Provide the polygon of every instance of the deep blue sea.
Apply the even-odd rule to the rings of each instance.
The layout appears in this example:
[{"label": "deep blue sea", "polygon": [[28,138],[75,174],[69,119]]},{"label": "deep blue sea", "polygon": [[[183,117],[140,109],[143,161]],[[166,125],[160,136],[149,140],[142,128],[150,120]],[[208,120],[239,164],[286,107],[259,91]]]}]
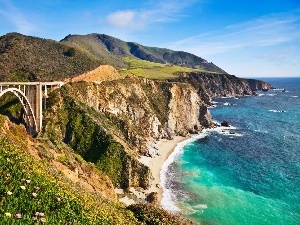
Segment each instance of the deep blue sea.
[{"label": "deep blue sea", "polygon": [[206,130],[201,134],[179,144],[174,152],[163,166],[162,183],[164,188],[163,207],[172,211],[178,211],[198,224],[220,225],[274,225],[295,225],[300,224],[300,77],[296,78],[260,78],[278,89],[265,92],[257,92],[258,96],[235,98],[226,98],[214,99],[216,107],[209,109],[215,121],[220,122],[227,120],[231,126],[230,128],[221,127],[216,129]]}]

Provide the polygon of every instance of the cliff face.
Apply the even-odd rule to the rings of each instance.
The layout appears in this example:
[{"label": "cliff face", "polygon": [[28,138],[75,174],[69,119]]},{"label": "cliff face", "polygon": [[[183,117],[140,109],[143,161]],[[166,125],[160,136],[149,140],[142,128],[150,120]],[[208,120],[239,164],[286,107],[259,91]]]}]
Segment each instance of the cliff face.
[{"label": "cliff face", "polygon": [[253,91],[260,90],[268,90],[272,88],[273,87],[269,84],[263,81],[254,79],[245,79],[248,83],[250,87]]},{"label": "cliff face", "polygon": [[253,95],[255,90],[260,90],[265,89],[267,90],[271,88],[271,85],[265,82],[259,80],[249,79],[245,79],[239,78],[233,75],[225,74],[216,74],[208,73],[202,72],[204,73],[196,73],[190,72],[192,73],[183,73],[179,74],[180,76],[180,80],[190,83],[193,86],[198,90],[201,97],[206,103],[210,102],[212,97],[224,97],[249,95]]},{"label": "cliff face", "polygon": [[[175,135],[182,134],[193,133],[201,130],[203,126],[211,126],[210,116],[206,106],[192,86],[188,84],[157,82],[142,78],[131,76],[124,79],[106,82],[99,84],[81,82],[68,85],[68,93],[76,100],[90,107],[99,113],[111,119],[117,126],[110,129],[110,131],[115,137],[120,139],[127,144],[129,148],[134,148],[136,152],[145,153],[146,141],[151,139],[166,138],[171,138]],[[199,123],[203,120],[203,124]]]},{"label": "cliff face", "polygon": [[70,146],[87,161],[92,162],[109,176],[115,186],[124,188],[131,187],[149,187],[150,171],[148,167],[140,163],[137,159],[137,155],[145,155],[149,154],[147,147],[152,141],[163,138],[171,139],[175,135],[185,135],[199,132],[205,127],[213,126],[212,119],[207,107],[210,103],[211,97],[220,96],[232,96],[254,93],[246,80],[237,78],[226,74],[220,75],[188,73],[181,76],[184,82],[160,82],[134,76],[128,76],[123,79],[93,83],[81,82],[69,83],[50,95],[47,104],[50,109],[46,114],[44,135],[57,145],[62,142]]},{"label": "cliff face", "polygon": [[171,94],[171,99],[169,103],[169,111],[167,127],[171,134],[179,134],[183,135],[187,132],[192,133],[199,131],[203,126],[208,127],[212,125],[210,113],[209,113],[205,104],[197,93],[195,89],[181,87],[177,84],[173,84],[170,90]]},{"label": "cliff face", "polygon": [[160,138],[171,138],[175,135],[184,135],[201,131],[203,127],[212,125],[211,118],[206,106],[192,86],[188,84],[157,82],[132,76],[124,79],[104,82],[100,84],[81,82],[67,84],[58,92],[53,93],[47,103],[50,108],[45,118],[45,136],[57,144],[64,142],[70,146],[86,160],[92,162],[101,170],[108,174],[115,186],[124,187],[136,186],[147,188],[149,184],[150,172],[148,168],[136,160],[137,154],[147,154],[147,143]]}]

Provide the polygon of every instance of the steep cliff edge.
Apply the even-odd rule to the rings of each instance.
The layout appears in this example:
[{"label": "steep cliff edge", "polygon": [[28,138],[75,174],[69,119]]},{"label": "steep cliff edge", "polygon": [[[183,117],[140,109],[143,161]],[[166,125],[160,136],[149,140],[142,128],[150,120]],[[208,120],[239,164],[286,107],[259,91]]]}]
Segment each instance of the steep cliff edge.
[{"label": "steep cliff edge", "polygon": [[260,80],[239,78],[233,75],[225,74],[217,74],[202,72],[197,73],[195,72],[191,72],[187,73],[179,73],[179,81],[189,83],[198,90],[199,94],[205,103],[209,103],[213,97],[223,97],[251,95],[254,95],[256,90],[267,90],[273,87],[269,84]]},{"label": "steep cliff edge", "polygon": [[59,90],[51,94],[47,104],[50,108],[45,115],[45,125],[44,136],[57,144],[64,143],[70,146],[86,160],[95,164],[97,168],[105,172],[110,178],[115,186],[124,188],[133,187],[149,188],[151,174],[149,168],[137,160],[138,155],[151,155],[148,151],[149,143],[162,138],[172,139],[176,135],[186,136],[191,133],[198,133],[205,127],[213,126],[212,119],[207,107],[211,102],[212,97],[222,96],[251,95],[253,91],[247,80],[238,78],[234,76],[225,74],[206,74],[186,73],[181,75],[180,82],[169,82],[155,81],[131,75],[126,78],[98,83],[76,82],[67,84]]},{"label": "steep cliff edge", "polygon": [[192,86],[188,84],[161,82],[157,82],[133,76],[129,76],[124,79],[103,82],[99,84],[93,83],[79,82],[66,84],[62,89],[52,94],[47,104],[51,108],[45,115],[45,128],[44,137],[48,138],[55,143],[64,142],[70,146],[86,160],[92,162],[100,169],[108,174],[115,186],[124,188],[131,187],[148,187],[151,173],[148,168],[136,160],[138,154],[147,154],[147,142],[162,138],[171,138],[175,135],[184,135],[201,131],[203,127],[212,125],[211,118],[206,106]]},{"label": "steep cliff edge", "polygon": [[[65,145],[55,146],[46,139],[35,139],[26,133],[24,126],[11,123],[8,119],[0,115],[0,189],[0,218],[1,224],[28,224],[39,223],[39,220],[33,221],[37,211],[42,212],[44,221],[40,220],[44,223],[51,224],[84,224],[88,225],[101,224],[131,225],[144,224],[148,224],[155,219],[160,224],[170,224],[175,225],[190,224],[194,223],[150,205],[141,204],[126,208],[124,205],[116,201],[116,196],[113,187],[109,178],[91,164],[84,161],[80,156],[75,154]],[[21,218],[15,217],[16,214],[20,214]],[[77,177],[74,176],[77,170]]]}]

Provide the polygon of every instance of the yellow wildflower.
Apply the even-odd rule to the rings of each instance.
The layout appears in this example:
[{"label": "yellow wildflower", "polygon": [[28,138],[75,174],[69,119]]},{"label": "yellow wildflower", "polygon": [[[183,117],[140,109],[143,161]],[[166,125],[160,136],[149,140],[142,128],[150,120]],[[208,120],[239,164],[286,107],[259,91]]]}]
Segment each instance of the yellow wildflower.
[{"label": "yellow wildflower", "polygon": [[6,212],[5,215],[6,216],[10,218],[11,218],[12,215],[10,214],[12,213]]}]

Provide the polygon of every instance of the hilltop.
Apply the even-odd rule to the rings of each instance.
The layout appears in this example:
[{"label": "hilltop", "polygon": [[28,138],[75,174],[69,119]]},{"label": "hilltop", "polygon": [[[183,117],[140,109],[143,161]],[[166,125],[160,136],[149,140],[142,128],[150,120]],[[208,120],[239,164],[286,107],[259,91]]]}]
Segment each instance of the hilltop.
[{"label": "hilltop", "polygon": [[[116,56],[121,58],[126,57],[135,58],[152,62],[164,64],[168,64],[203,70],[220,73],[227,73],[217,66],[212,63],[207,62],[206,60],[193,54],[182,51],[174,51],[166,48],[150,47],[144,46],[140,44],[132,42],[126,42],[111,36],[103,34],[97,34],[93,34],[83,35],[69,35],[59,42],[76,47],[85,51],[99,58],[105,58],[110,57],[111,60]],[[113,55],[109,55],[108,52],[112,54]]]},{"label": "hilltop", "polygon": [[[202,58],[186,52],[169,50],[164,48],[149,47],[136,43],[123,41],[119,39],[103,34],[75,35],[69,35],[59,42],[52,40],[36,37],[28,36],[17,33],[9,33],[0,37],[0,81],[41,81],[62,80],[74,77],[90,71],[102,65],[110,65],[121,71],[131,69],[131,72],[135,73],[133,64],[153,63],[165,68],[161,77],[171,78],[176,72],[185,71],[202,71],[214,73],[222,73],[227,74],[224,70]],[[143,74],[149,74],[148,70]],[[146,69],[139,66],[139,69]]]},{"label": "hilltop", "polygon": [[91,70],[102,64],[101,60],[90,56],[79,50],[52,40],[28,36],[16,33],[10,33],[1,37],[0,38],[0,81],[42,81],[61,80],[78,75]]}]

